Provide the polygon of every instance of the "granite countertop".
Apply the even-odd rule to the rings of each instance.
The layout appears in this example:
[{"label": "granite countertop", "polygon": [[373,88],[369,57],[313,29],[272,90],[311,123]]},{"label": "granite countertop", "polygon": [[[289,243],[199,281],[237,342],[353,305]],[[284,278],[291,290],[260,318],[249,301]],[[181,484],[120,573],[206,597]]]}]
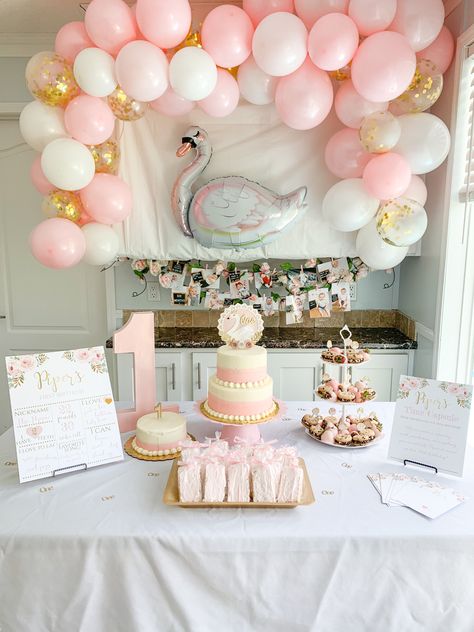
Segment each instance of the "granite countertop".
[{"label": "granite countertop", "polygon": [[[339,340],[339,328],[294,328],[266,328],[259,344],[267,348],[284,349],[310,349],[325,348],[328,338],[335,342]],[[223,344],[215,328],[155,328],[155,348],[217,348]],[[376,328],[352,328],[352,337],[363,347],[374,349],[417,349],[417,343],[395,328]],[[112,341],[110,338],[106,344],[108,348],[112,347]]]}]

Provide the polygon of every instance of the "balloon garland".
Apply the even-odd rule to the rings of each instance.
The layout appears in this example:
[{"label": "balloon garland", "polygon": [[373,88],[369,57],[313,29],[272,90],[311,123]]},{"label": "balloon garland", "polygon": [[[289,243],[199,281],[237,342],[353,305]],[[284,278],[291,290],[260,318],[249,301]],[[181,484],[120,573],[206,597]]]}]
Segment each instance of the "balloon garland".
[{"label": "balloon garland", "polygon": [[341,180],[328,190],[323,202],[323,218],[338,231],[357,231],[357,253],[371,268],[388,268],[398,264],[427,228],[426,190],[419,176],[434,170],[446,159],[450,144],[449,131],[439,118],[426,112],[441,95],[444,74],[451,62],[455,46],[452,35],[444,25],[444,6],[441,0],[243,0],[243,8],[222,4],[209,12],[198,31],[191,29],[192,15],[189,0],[138,0],[132,8],[122,0],[91,0],[83,21],[64,24],[56,36],[55,50],[35,54],[26,67],[26,82],[35,100],[22,110],[19,127],[26,142],[41,154],[32,165],[31,176],[34,185],[44,197],[43,210],[47,217],[30,235],[32,254],[45,266],[64,269],[82,260],[100,266],[116,258],[119,245],[112,224],[126,220],[132,209],[131,189],[117,174],[120,151],[114,136],[115,120],[130,122],[143,117],[149,107],[167,116],[179,116],[199,107],[213,117],[225,117],[235,110],[241,97],[258,106],[273,102],[283,122],[293,129],[308,130],[322,123],[333,107],[344,128],[332,136],[325,149],[326,167]]}]

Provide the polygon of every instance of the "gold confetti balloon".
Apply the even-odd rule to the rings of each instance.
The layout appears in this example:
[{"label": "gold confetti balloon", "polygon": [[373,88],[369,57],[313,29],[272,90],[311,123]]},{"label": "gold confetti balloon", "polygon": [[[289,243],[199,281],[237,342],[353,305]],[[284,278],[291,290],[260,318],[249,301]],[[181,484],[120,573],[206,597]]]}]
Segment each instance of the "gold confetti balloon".
[{"label": "gold confetti balloon", "polygon": [[344,81],[351,78],[351,65],[349,62],[349,64],[341,68],[334,71],[329,71],[328,74],[330,77],[338,81]]},{"label": "gold confetti balloon", "polygon": [[202,45],[200,31],[191,29],[185,39],[177,46],[171,49],[167,49],[166,54],[169,62],[174,54],[180,50],[187,47],[193,47],[191,46],[202,48]]},{"label": "gold confetti balloon", "polygon": [[399,141],[401,133],[401,126],[397,118],[391,112],[385,111],[372,113],[364,119],[359,130],[359,136],[361,144],[367,152],[380,154],[390,151]]},{"label": "gold confetti balloon", "polygon": [[378,233],[386,243],[395,246],[404,247],[409,246],[415,243],[422,237],[426,230],[428,221],[426,212],[422,205],[415,201],[401,197],[396,199],[387,201],[382,204],[379,209],[376,218],[376,225]]},{"label": "gold confetti balloon", "polygon": [[134,121],[142,118],[145,114],[148,107],[148,103],[138,101],[130,97],[118,86],[107,98],[110,107],[114,115],[119,119],[123,121]]},{"label": "gold confetti balloon", "polygon": [[443,77],[433,62],[423,59],[418,62],[414,76],[407,90],[395,100],[391,102],[390,109],[394,114],[417,113],[422,112],[432,107],[436,102],[441,94],[443,87]]},{"label": "gold confetti balloon", "polygon": [[26,68],[26,78],[28,89],[35,98],[50,106],[66,107],[71,100],[80,94],[80,89],[75,80],[71,65],[61,56],[53,52],[40,52],[33,56],[29,61]]},{"label": "gold confetti balloon", "polygon": [[42,210],[47,218],[55,218],[55,217],[67,219],[75,223],[78,223],[84,210],[78,193],[70,191],[57,190],[52,192],[43,199]]},{"label": "gold confetti balloon", "polygon": [[111,138],[103,143],[96,145],[92,145],[88,147],[94,159],[96,173],[104,173],[116,175],[118,171],[120,159],[120,149],[118,143]]}]

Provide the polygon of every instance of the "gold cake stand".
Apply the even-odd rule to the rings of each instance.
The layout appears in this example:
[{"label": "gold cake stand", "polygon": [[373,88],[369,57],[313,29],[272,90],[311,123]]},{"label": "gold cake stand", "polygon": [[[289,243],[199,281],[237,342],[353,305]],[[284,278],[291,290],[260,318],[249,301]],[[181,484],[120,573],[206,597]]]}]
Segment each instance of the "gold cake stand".
[{"label": "gold cake stand", "polygon": [[[132,444],[135,437],[134,435],[128,439],[124,445],[124,451],[129,455],[137,459],[147,461],[158,461],[175,460],[181,456],[181,451],[177,452],[173,454],[163,455],[158,456],[144,455],[138,452],[134,449]],[[188,433],[187,438],[195,441],[195,437]]]}]

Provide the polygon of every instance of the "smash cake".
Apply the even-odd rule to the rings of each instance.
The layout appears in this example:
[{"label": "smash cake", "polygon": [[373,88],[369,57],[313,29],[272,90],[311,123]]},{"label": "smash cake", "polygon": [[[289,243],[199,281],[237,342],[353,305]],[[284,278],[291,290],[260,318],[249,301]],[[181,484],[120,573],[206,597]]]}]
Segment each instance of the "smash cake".
[{"label": "smash cake", "polygon": [[137,421],[136,434],[132,441],[132,448],[138,453],[144,456],[153,457],[162,457],[166,456],[179,455],[181,451],[181,443],[187,439],[186,420],[183,416],[177,413],[168,411],[163,411],[160,403],[155,408],[154,412],[143,416]]},{"label": "smash cake", "polygon": [[234,424],[257,423],[271,419],[278,411],[278,406],[273,399],[273,382],[267,371],[267,350],[255,344],[261,337],[263,330],[263,321],[259,313],[247,305],[238,304],[229,307],[223,312],[218,322],[218,330],[221,338],[226,344],[217,349],[217,373],[209,378],[208,389],[208,397],[201,407],[203,414],[217,422]]}]

